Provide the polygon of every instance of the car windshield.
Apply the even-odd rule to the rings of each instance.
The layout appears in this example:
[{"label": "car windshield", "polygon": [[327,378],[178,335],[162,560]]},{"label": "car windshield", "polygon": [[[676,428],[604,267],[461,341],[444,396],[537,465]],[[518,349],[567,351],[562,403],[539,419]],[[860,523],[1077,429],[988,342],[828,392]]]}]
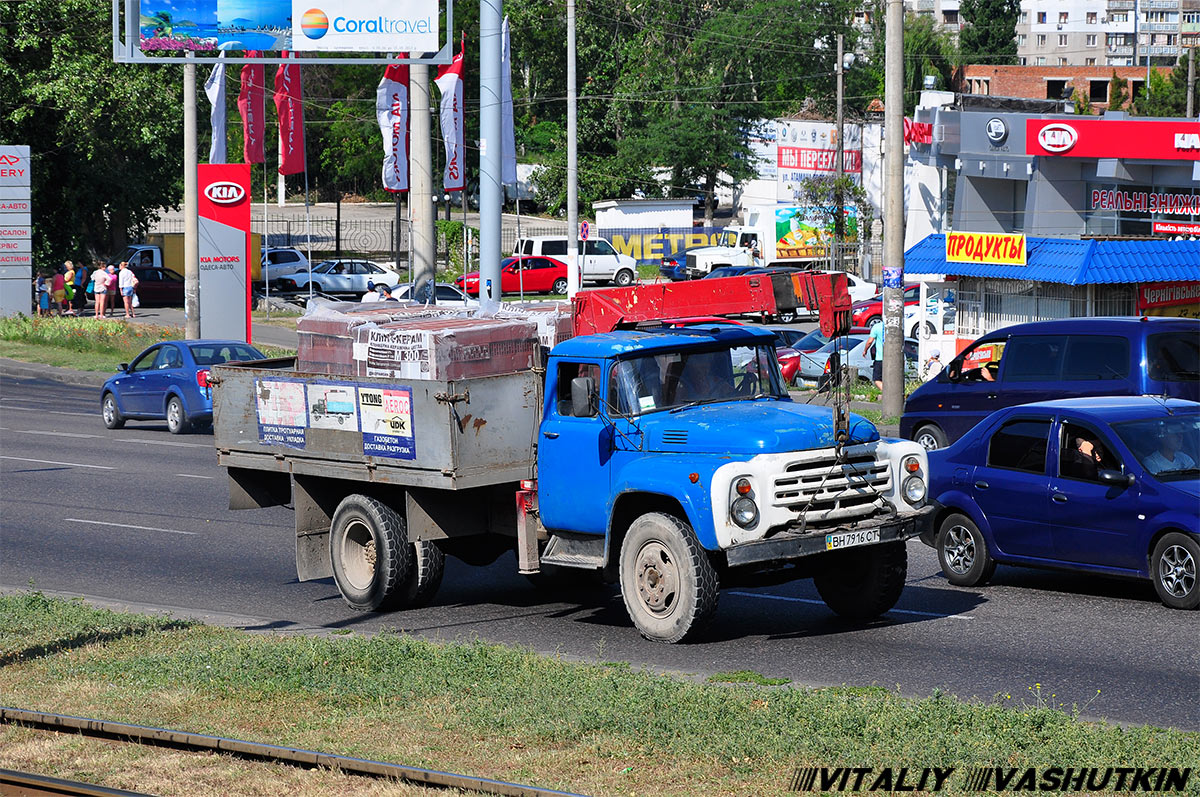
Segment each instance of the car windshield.
[{"label": "car windshield", "polygon": [[204,366],[219,364],[231,361],[248,361],[265,359],[265,355],[248,345],[233,343],[208,344],[204,343],[189,344],[190,351],[197,365]]},{"label": "car windshield", "polygon": [[1152,419],[1114,423],[1112,428],[1148,471],[1161,481],[1194,480],[1200,477],[1197,462],[1200,458],[1200,414],[1185,415],[1176,414]]},{"label": "car windshield", "polygon": [[852,335],[850,336],[842,336],[829,341],[816,351],[820,353],[829,353],[836,349],[841,350],[851,350],[867,339],[867,335]]},{"label": "car windshield", "polygon": [[787,399],[773,345],[763,345],[652,354],[622,360],[612,368],[610,378],[610,410],[615,415],[632,416],[714,402],[768,398]]},{"label": "car windshield", "polygon": [[798,341],[792,344],[793,348],[804,349],[822,346],[828,343],[829,339],[819,330],[814,330],[806,335]]}]

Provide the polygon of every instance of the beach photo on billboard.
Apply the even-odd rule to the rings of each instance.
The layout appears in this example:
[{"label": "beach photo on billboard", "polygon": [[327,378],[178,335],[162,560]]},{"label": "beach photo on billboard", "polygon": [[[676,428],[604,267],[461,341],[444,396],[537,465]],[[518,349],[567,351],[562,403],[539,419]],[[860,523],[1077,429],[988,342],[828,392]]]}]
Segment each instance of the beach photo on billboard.
[{"label": "beach photo on billboard", "polygon": [[217,17],[219,21],[218,40],[222,49],[245,51],[278,51],[291,50],[293,6],[291,0],[217,0]]},{"label": "beach photo on billboard", "polygon": [[217,0],[144,0],[140,4],[139,27],[140,36],[139,47],[143,52],[200,51],[216,50],[218,41]]}]

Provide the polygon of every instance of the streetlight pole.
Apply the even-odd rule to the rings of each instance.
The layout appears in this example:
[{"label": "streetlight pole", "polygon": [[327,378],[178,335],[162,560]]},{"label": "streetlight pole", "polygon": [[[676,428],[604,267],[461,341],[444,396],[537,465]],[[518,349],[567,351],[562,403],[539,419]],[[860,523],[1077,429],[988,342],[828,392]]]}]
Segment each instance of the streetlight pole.
[{"label": "streetlight pole", "polygon": [[884,330],[882,415],[887,419],[902,414],[904,399],[903,338],[902,331],[904,302],[903,293],[904,253],[903,249],[904,227],[903,177],[904,159],[903,125],[904,105],[903,80],[903,0],[887,0],[885,28],[885,165],[883,307]]},{"label": "streetlight pole", "polygon": [[579,230],[578,215],[577,118],[576,61],[575,0],[566,0],[567,26],[567,165],[567,260],[568,298],[573,298],[581,286],[578,254],[578,238]]},{"label": "streetlight pole", "polygon": [[196,102],[196,65],[189,50],[184,67],[183,94],[184,98],[184,218],[185,338],[191,340],[201,338],[199,282],[198,170]]},{"label": "streetlight pole", "polygon": [[843,76],[844,72],[843,61],[843,34],[839,33],[837,37],[837,57],[835,66],[836,78],[836,118],[837,134],[834,200],[835,204],[834,229],[835,244],[834,251],[837,264],[836,268],[840,268],[842,261],[841,247],[845,237],[844,202],[842,187],[845,174],[844,163],[844,97]]}]

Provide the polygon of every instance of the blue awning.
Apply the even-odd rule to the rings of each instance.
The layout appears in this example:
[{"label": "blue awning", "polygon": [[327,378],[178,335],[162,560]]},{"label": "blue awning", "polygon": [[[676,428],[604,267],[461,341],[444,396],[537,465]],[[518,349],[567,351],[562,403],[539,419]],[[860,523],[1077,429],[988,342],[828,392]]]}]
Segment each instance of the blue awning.
[{"label": "blue awning", "polygon": [[980,263],[947,263],[945,257],[945,235],[932,234],[905,252],[905,274],[940,274],[1059,283],[1072,285],[1200,280],[1200,241],[1159,239],[1107,241],[1027,237],[1027,262],[1026,266]]}]

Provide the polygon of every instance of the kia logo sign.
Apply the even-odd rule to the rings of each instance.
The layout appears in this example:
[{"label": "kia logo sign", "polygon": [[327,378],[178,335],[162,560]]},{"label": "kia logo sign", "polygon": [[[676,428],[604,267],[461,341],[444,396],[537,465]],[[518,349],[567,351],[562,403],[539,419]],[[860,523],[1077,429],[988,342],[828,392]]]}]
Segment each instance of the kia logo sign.
[{"label": "kia logo sign", "polygon": [[1078,136],[1076,130],[1068,124],[1062,123],[1053,123],[1042,128],[1038,134],[1038,142],[1043,149],[1056,154],[1069,151],[1076,144]]},{"label": "kia logo sign", "polygon": [[226,181],[212,183],[206,187],[204,193],[209,200],[215,203],[228,205],[240,202],[245,196],[245,190],[240,184]]}]

